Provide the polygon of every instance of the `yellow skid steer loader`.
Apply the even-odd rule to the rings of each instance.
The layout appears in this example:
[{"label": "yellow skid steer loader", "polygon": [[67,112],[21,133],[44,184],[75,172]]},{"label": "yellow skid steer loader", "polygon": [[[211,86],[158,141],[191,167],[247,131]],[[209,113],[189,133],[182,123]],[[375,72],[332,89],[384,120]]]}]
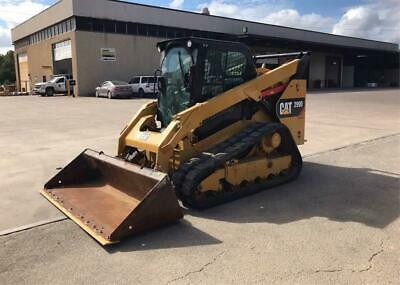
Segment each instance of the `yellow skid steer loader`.
[{"label": "yellow skid steer loader", "polygon": [[[304,143],[306,77],[310,55],[306,52],[252,56],[249,49],[242,43],[195,38],[183,38],[165,41],[158,44],[162,60],[160,72],[158,100],[146,103],[123,129],[119,137],[117,158],[88,149],[84,151],[47,183],[41,193],[57,207],[103,245],[120,241],[124,237],[175,221],[183,217],[178,197],[184,206],[191,208],[207,208],[293,180],[299,175],[302,165],[302,159],[297,146]],[[273,57],[286,62],[273,68],[257,67],[260,62]]]}]

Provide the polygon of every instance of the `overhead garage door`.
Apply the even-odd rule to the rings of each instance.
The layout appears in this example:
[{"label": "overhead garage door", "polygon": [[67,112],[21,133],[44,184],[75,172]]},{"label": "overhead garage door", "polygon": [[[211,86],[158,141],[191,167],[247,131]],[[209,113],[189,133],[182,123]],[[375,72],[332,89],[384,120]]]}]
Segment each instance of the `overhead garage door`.
[{"label": "overhead garage door", "polygon": [[24,54],[18,54],[18,59],[19,77],[20,87],[20,91],[30,91],[29,68],[28,70],[28,57],[26,53],[22,53]]}]

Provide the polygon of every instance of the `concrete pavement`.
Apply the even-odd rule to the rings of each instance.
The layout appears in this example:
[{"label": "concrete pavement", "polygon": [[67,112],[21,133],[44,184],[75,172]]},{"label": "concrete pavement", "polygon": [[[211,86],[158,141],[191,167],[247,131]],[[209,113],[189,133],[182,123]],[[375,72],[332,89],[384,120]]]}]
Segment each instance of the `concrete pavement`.
[{"label": "concrete pavement", "polygon": [[[0,231],[44,220],[52,219],[60,216],[59,211],[53,207],[49,207],[48,202],[43,200],[37,191],[57,172],[57,168],[64,166],[86,148],[97,149],[115,155],[117,139],[120,131],[146,100],[111,100],[100,98],[40,97],[34,96],[32,97],[0,97],[0,169],[5,170],[0,173],[0,213],[7,213],[7,219],[0,219]],[[16,206],[24,204],[23,208]]]}]

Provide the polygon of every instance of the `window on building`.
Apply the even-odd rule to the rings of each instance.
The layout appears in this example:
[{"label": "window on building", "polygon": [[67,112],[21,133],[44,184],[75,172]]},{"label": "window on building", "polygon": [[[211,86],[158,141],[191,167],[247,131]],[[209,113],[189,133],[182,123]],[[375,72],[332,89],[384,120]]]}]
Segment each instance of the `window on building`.
[{"label": "window on building", "polygon": [[76,29],[84,31],[92,31],[93,29],[93,24],[90,18],[81,17],[77,17],[75,21],[76,21]]},{"label": "window on building", "polygon": [[209,36],[208,32],[206,31],[201,31],[201,37],[206,38],[210,37]]},{"label": "window on building", "polygon": [[125,34],[127,29],[126,24],[125,22],[120,22],[118,21],[114,24],[116,24],[116,33]]},{"label": "window on building", "polygon": [[92,19],[93,23],[93,31],[99,32],[103,32],[104,30],[104,25],[103,20],[99,19]]},{"label": "window on building", "polygon": [[158,32],[158,36],[164,38],[168,37],[167,36],[167,29],[164,27],[159,27]]},{"label": "window on building", "polygon": [[138,33],[138,25],[135,23],[128,23],[127,27],[128,31],[128,34],[135,35],[139,34]]},{"label": "window on building", "polygon": [[64,33],[69,31],[68,26],[68,21],[64,21],[62,24],[63,28],[63,31]]},{"label": "window on building", "polygon": [[138,24],[138,34],[143,36],[147,36],[148,34],[148,26],[144,24]]},{"label": "window on building", "polygon": [[192,30],[194,31],[192,32],[194,37],[201,37],[201,31],[196,30]]},{"label": "window on building", "polygon": [[76,28],[76,18],[73,18],[69,21],[71,21],[71,30],[75,30]]},{"label": "window on building", "polygon": [[105,20],[104,22],[104,26],[105,32],[110,33],[115,33],[116,29],[115,24],[115,22],[110,20]]},{"label": "window on building", "polygon": [[184,35],[184,31],[181,29],[176,29],[175,32],[175,37],[179,38],[177,37],[183,37]]},{"label": "window on building", "polygon": [[174,38],[175,36],[175,30],[171,28],[168,28],[167,26],[166,30],[167,32],[166,37],[169,38]]},{"label": "window on building", "polygon": [[67,31],[71,31],[72,29],[72,27],[71,23],[72,19],[68,19],[70,20],[67,20],[66,24],[67,22]]},{"label": "window on building", "polygon": [[157,37],[158,35],[158,27],[154,25],[148,25],[148,36]]}]

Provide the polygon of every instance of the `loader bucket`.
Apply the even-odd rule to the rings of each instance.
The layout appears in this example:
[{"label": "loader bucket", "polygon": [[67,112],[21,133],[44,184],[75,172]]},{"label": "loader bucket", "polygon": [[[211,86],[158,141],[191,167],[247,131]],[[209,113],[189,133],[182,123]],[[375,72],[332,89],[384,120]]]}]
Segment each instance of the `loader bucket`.
[{"label": "loader bucket", "polygon": [[40,191],[46,198],[99,242],[103,245],[117,242],[125,237],[178,220],[183,217],[182,212],[167,174],[146,168],[141,168],[131,163],[91,150],[85,150],[50,180],[45,184],[44,189]]}]

